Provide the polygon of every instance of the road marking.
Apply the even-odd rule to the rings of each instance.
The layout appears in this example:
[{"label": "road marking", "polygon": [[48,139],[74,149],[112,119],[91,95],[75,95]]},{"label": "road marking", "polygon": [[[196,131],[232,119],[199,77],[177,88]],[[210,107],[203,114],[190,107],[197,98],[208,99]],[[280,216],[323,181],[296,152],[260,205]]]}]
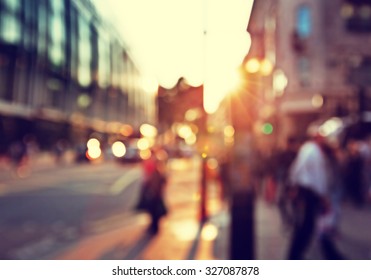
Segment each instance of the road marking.
[{"label": "road marking", "polygon": [[119,228],[126,227],[131,227],[137,225],[144,225],[149,224],[150,220],[148,214],[141,212],[135,212],[130,211],[115,215],[99,220],[90,222],[87,226],[88,232],[91,234],[98,234]]},{"label": "road marking", "polygon": [[141,179],[143,176],[142,169],[137,167],[138,168],[133,168],[128,171],[111,185],[108,190],[108,194],[112,195],[116,195],[120,193],[131,184],[137,180]]}]

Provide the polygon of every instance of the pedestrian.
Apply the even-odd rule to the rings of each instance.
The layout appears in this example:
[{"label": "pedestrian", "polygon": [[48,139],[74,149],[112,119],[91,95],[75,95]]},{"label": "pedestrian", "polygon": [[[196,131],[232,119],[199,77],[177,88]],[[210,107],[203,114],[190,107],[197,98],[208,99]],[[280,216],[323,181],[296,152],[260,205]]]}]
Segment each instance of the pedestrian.
[{"label": "pedestrian", "polygon": [[167,180],[165,167],[165,163],[161,157],[161,153],[157,150],[153,150],[150,158],[143,162],[144,176],[144,180],[141,188],[139,201],[137,207],[138,210],[143,210],[147,212],[151,217],[151,223],[148,231],[152,234],[156,234],[158,232],[160,219],[167,214],[167,208],[165,204],[164,197],[164,190]]},{"label": "pedestrian", "polygon": [[13,142],[12,142],[9,148],[9,156],[13,165],[15,169],[17,169],[26,162],[27,158],[27,147],[23,140],[18,140]]},{"label": "pedestrian", "polygon": [[344,168],[345,180],[346,188],[348,196],[356,207],[360,207],[363,206],[365,195],[364,197],[363,190],[363,175],[364,159],[360,151],[360,140],[356,139],[349,139],[346,145],[346,150],[347,154],[345,163]]},{"label": "pedestrian", "polygon": [[282,222],[286,226],[291,226],[293,221],[292,220],[293,212],[291,206],[291,196],[289,180],[289,171],[291,166],[297,155],[300,145],[301,141],[297,138],[293,136],[289,136],[286,142],[286,145],[283,149],[279,151],[274,159],[273,158],[274,166],[275,179],[277,182],[277,204],[281,217]]},{"label": "pedestrian", "polygon": [[288,253],[288,259],[303,259],[308,248],[313,238],[317,233],[318,240],[325,257],[329,259],[342,259],[343,257],[337,250],[330,233],[335,226],[337,218],[333,196],[340,187],[339,182],[335,180],[339,176],[333,149],[326,140],[328,140],[317,130],[311,134],[311,138],[302,145],[289,171],[290,182],[295,194],[293,205],[295,216],[291,241]]}]

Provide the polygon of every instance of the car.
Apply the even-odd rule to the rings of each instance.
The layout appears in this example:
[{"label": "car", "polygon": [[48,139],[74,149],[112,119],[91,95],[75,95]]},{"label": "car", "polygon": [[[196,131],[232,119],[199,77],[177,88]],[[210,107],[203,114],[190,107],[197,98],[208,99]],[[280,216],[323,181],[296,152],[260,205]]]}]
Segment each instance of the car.
[{"label": "car", "polygon": [[151,152],[150,153],[149,147],[143,147],[139,144],[142,138],[136,139],[138,138],[136,138],[124,141],[116,141],[116,142],[112,144],[112,151],[114,156],[116,157],[117,161],[124,163],[135,163],[140,162],[145,159],[149,157]]}]

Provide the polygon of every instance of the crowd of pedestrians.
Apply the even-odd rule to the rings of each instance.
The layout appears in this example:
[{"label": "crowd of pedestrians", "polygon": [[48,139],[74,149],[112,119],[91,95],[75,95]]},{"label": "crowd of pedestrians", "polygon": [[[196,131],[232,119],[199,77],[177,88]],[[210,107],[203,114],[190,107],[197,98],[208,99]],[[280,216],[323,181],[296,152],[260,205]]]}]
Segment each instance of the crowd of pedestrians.
[{"label": "crowd of pedestrians", "polygon": [[312,241],[317,240],[325,259],[344,259],[345,255],[336,248],[334,238],[338,232],[338,228],[341,217],[341,207],[344,202],[361,208],[370,202],[371,178],[371,139],[363,138],[350,138],[343,144],[324,134],[318,129],[311,129],[308,134],[309,138],[301,142],[291,138],[287,142],[285,149],[278,151],[261,165],[265,167],[264,178],[264,196],[269,202],[276,203],[280,211],[283,222],[291,232],[291,237],[287,255],[287,259],[303,259]]}]

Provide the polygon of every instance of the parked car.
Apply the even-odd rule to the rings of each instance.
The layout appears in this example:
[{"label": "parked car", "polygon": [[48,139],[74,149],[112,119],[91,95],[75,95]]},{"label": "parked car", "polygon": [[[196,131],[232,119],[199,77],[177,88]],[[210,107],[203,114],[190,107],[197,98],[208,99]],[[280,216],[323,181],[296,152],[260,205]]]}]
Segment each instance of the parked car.
[{"label": "parked car", "polygon": [[[132,139],[124,141],[119,141],[115,142],[112,146],[114,156],[116,157],[119,162],[126,163],[134,163],[139,162],[149,157],[151,152],[150,153],[149,147],[142,147],[142,146],[138,144],[141,139],[134,138],[136,139]],[[122,143],[120,144],[117,143]]]}]

